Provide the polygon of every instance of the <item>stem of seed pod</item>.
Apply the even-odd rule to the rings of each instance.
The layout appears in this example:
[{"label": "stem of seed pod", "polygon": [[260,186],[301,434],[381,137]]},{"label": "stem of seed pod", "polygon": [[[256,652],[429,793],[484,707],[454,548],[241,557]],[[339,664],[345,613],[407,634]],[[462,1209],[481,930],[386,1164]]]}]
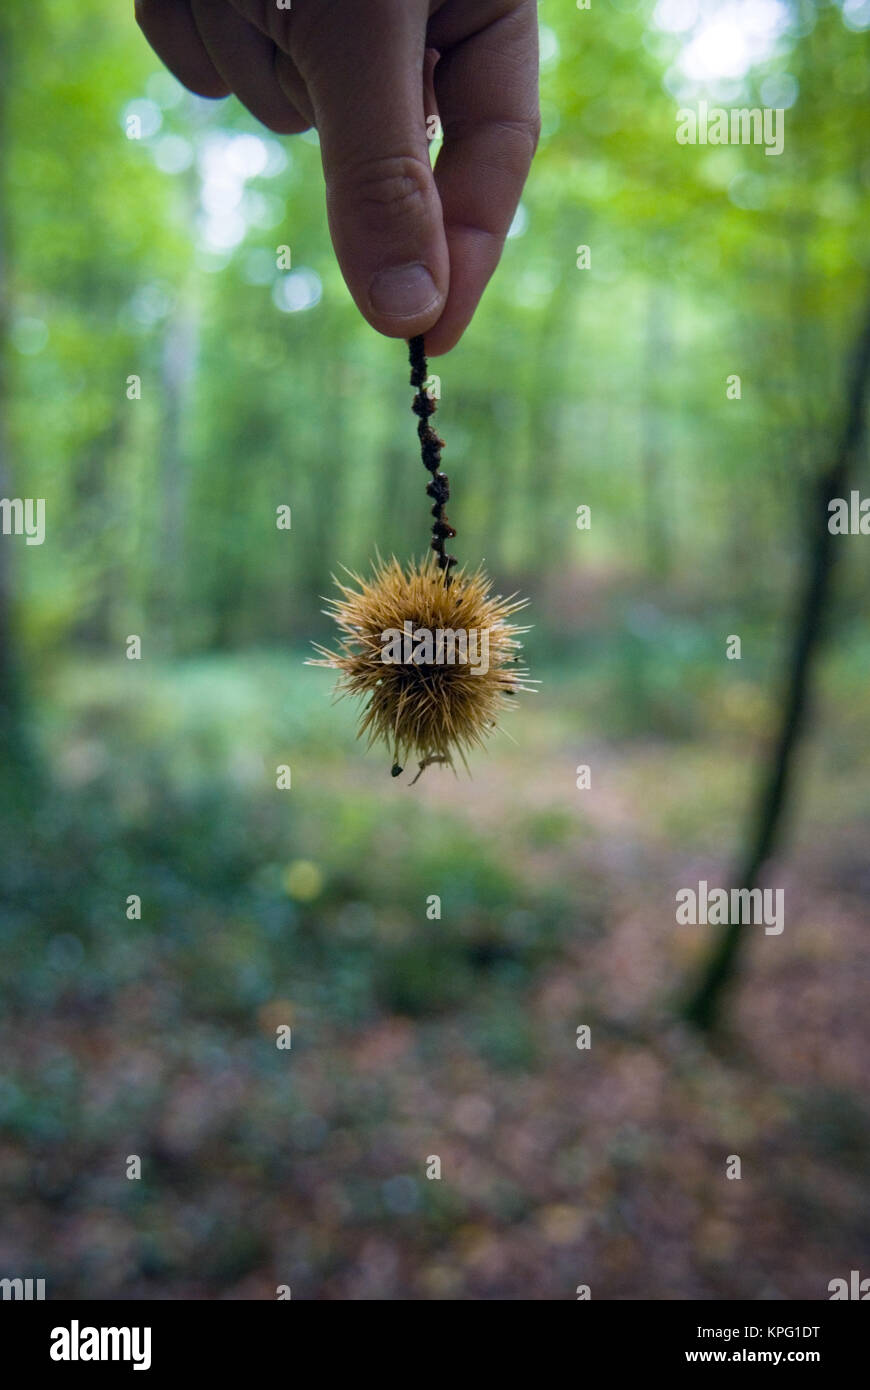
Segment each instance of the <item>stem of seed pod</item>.
[{"label": "stem of seed pod", "polygon": [[435,519],[432,529],[431,547],[438,557],[438,565],[444,573],[445,585],[451,582],[450,570],[457,562],[456,557],[445,552],[445,540],[454,538],[457,532],[450,524],[444,509],[450,494],[448,476],[440,470],[441,451],[446,445],[429,423],[430,417],[436,412],[436,404],[423,385],[429,376],[423,335],[409,339],[410,384],[417,389],[411,408],[418,417],[418,434],[423,464],[432,476],[425,490],[433,502],[431,513]]}]

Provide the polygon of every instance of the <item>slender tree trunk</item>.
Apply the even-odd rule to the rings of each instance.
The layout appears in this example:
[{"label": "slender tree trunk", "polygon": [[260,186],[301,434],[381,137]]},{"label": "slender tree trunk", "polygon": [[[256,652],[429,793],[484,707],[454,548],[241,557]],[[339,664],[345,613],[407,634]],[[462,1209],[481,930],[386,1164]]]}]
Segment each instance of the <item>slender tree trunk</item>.
[{"label": "slender tree trunk", "polygon": [[649,292],[647,311],[646,357],[645,365],[646,395],[643,422],[642,460],[647,557],[650,575],[659,580],[668,573],[670,550],[668,540],[665,508],[662,504],[663,494],[663,460],[665,456],[660,417],[654,384],[663,364],[669,359],[670,343],[667,328],[667,299],[658,281],[653,279]]},{"label": "slender tree trunk", "polygon": [[[186,420],[195,387],[200,345],[200,305],[199,276],[190,271],[179,284],[177,300],[166,323],[161,345],[160,378],[162,413],[160,428],[160,484],[161,528],[155,554],[156,568],[152,592],[152,611],[156,619],[164,652],[176,652],[182,642],[189,607],[185,566],[185,535],[190,477],[190,459],[184,436]],[[192,168],[183,177],[181,188],[187,226],[193,231],[198,207],[199,187],[197,176]]]},{"label": "slender tree trunk", "polygon": [[194,385],[199,349],[199,309],[193,280],[182,286],[176,308],[167,324],[162,353],[161,374],[163,413],[161,428],[161,496],[163,523],[161,530],[158,585],[160,622],[166,647],[173,651],[178,649],[189,605],[185,593],[184,542],[189,483],[189,460],[183,438],[186,417]]},{"label": "slender tree trunk", "polygon": [[[15,543],[11,536],[0,536],[0,767],[14,776],[20,769],[23,758],[21,727],[21,699],[15,637],[13,629],[11,560]],[[11,496],[6,410],[8,387],[7,364],[7,342],[9,311],[9,231],[6,168],[7,133],[6,124],[8,80],[12,69],[10,50],[10,27],[7,15],[0,13],[0,497]]]},{"label": "slender tree trunk", "polygon": [[[805,725],[814,661],[823,638],[839,539],[828,530],[830,499],[847,496],[853,469],[866,438],[866,404],[870,374],[870,304],[868,300],[849,370],[844,425],[830,463],[812,485],[804,577],[785,677],[780,724],[768,763],[758,788],[746,850],[734,879],[734,886],[752,889],[780,839],[796,754]],[[724,995],[735,978],[745,932],[743,925],[734,922],[723,929],[683,1009],[686,1019],[707,1031],[718,1021]]]}]

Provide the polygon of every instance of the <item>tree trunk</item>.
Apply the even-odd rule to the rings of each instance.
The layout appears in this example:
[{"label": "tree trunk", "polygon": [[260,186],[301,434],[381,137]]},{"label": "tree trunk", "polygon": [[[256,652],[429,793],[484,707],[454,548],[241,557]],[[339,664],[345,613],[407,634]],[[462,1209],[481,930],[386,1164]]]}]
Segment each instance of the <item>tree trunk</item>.
[{"label": "tree trunk", "polygon": [[[814,661],[822,641],[835,566],[838,538],[828,529],[830,499],[847,496],[854,465],[866,436],[866,402],[870,372],[870,299],[849,368],[844,425],[830,463],[811,487],[804,579],[785,676],[780,726],[757,792],[746,851],[734,877],[734,886],[753,889],[765,864],[779,841],[790,789],[795,757],[805,725]],[[724,927],[683,1009],[684,1018],[701,1029],[710,1030],[718,1020],[725,992],[734,981],[745,932],[742,924],[732,923]]]},{"label": "tree trunk", "polygon": [[[0,536],[0,765],[16,781],[24,758],[21,718],[20,684],[13,624],[11,560],[15,543],[11,536]],[[9,497],[11,493],[7,431],[5,415],[8,387],[6,363],[9,310],[9,202],[6,178],[5,155],[7,146],[6,113],[7,86],[12,67],[10,49],[10,27],[6,15],[0,15],[0,497]]]},{"label": "tree trunk", "polygon": [[645,358],[645,397],[642,425],[643,430],[642,451],[643,486],[647,561],[651,577],[657,581],[666,576],[669,566],[670,545],[667,531],[666,508],[663,504],[663,461],[666,455],[662,436],[660,408],[654,384],[663,365],[669,360],[671,349],[667,324],[667,299],[659,282],[653,278],[648,294]]},{"label": "tree trunk", "polygon": [[163,650],[176,652],[181,644],[187,603],[185,597],[184,541],[189,483],[189,461],[183,438],[187,412],[194,384],[199,350],[199,308],[194,281],[190,280],[181,287],[177,304],[167,324],[162,347],[161,380],[162,403],[161,440],[161,501],[162,513],[157,586],[157,610]]}]

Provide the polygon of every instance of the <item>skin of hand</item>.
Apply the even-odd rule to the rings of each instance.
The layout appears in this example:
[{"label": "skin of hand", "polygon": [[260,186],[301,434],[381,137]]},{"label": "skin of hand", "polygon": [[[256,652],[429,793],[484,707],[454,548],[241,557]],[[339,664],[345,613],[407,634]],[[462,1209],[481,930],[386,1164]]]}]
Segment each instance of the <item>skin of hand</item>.
[{"label": "skin of hand", "polygon": [[[343,275],[359,310],[374,328],[387,336],[407,338],[423,333],[430,356],[449,351],[465,331],[498,260],[530,166],[539,134],[536,0],[292,0],[286,9],[276,0],[136,0],[136,18],[150,44],[179,81],[198,96],[217,98],[234,93],[255,117],[276,133],[289,134],[316,127],[320,138],[331,236]],[[438,116],[445,140],[432,171],[426,123]]]}]

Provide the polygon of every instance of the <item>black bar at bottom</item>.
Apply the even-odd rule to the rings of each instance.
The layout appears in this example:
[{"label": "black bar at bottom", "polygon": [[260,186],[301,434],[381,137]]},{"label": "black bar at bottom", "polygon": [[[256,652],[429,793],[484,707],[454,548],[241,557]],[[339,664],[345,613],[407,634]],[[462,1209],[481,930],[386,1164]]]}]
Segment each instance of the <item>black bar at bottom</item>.
[{"label": "black bar at bottom", "polygon": [[497,1309],[484,1312],[460,1304],[456,1313],[438,1305],[341,1305],[288,1300],[281,1302],[0,1302],[0,1327],[4,1364],[58,1376],[95,1375],[101,1371],[161,1378],[168,1373],[213,1373],[221,1377],[286,1374],[307,1379],[351,1359],[353,1368],[395,1379],[431,1380],[441,1364],[450,1376],[464,1358],[450,1332],[475,1339],[476,1355],[488,1361],[487,1378],[502,1357],[529,1357],[537,1363],[537,1372],[556,1369],[552,1357],[563,1353],[576,1370],[651,1373],[741,1366],[808,1367],[831,1374],[863,1360],[868,1330],[867,1312],[856,1302],[584,1302],[559,1310],[532,1302],[525,1313],[502,1325]]}]

